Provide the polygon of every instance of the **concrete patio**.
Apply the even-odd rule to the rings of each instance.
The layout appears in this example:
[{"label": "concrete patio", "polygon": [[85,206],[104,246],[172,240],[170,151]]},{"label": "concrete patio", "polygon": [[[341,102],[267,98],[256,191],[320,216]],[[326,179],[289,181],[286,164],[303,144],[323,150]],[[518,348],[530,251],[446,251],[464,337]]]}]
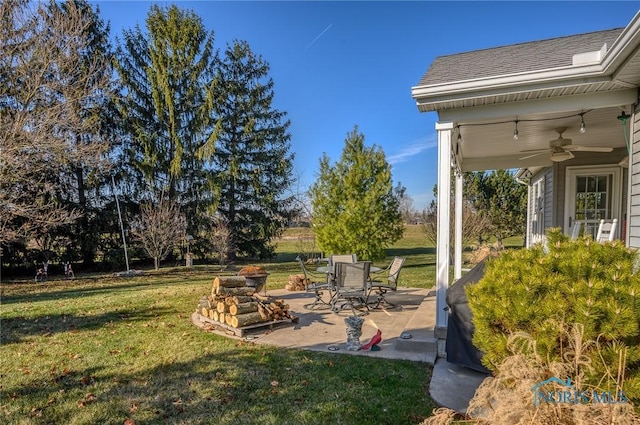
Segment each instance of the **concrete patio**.
[{"label": "concrete patio", "polygon": [[[260,327],[246,331],[242,337],[231,335],[223,330],[209,330],[212,332],[232,338],[248,340],[255,343],[325,352],[338,355],[342,354],[424,362],[435,365],[430,384],[430,394],[439,405],[451,408],[460,413],[465,414],[470,399],[485,376],[468,369],[449,364],[442,358],[437,360],[437,341],[434,336],[435,316],[435,293],[433,289],[400,288],[387,298],[397,306],[393,309],[376,309],[365,315],[360,342],[365,345],[375,334],[379,328],[382,332],[382,340],[379,351],[350,351],[346,349],[346,327],[344,319],[350,315],[349,310],[336,314],[327,309],[321,310],[307,310],[303,306],[310,303],[314,298],[313,294],[301,291],[267,290],[266,296],[284,300],[289,306],[291,312],[297,319],[297,323],[287,322],[268,327]],[[192,320],[197,326],[205,328],[207,324],[201,321],[198,314],[193,313]]]}]

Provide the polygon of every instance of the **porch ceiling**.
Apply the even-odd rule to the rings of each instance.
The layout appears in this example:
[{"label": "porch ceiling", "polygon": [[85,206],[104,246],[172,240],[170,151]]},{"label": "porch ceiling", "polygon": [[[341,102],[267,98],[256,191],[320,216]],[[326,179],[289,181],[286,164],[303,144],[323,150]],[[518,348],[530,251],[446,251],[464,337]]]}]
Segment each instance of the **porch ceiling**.
[{"label": "porch ceiling", "polygon": [[[572,144],[584,146],[602,146],[616,148],[627,146],[622,121],[617,118],[622,112],[622,107],[607,107],[599,109],[587,110],[581,109],[552,113],[538,113],[522,115],[508,115],[481,120],[462,120],[454,122],[453,145],[458,155],[459,162],[463,171],[473,171],[497,169],[508,169],[539,166],[548,166],[552,164],[547,153],[524,160],[520,159],[530,154],[522,151],[548,148],[550,140],[557,138],[556,128],[565,127],[564,138],[572,139]],[[579,114],[584,112],[586,133],[579,133],[581,120]],[[518,122],[518,140],[513,139],[516,118]],[[593,153],[583,152],[573,152],[576,158]],[[458,130],[461,135],[461,140],[458,144]]]}]

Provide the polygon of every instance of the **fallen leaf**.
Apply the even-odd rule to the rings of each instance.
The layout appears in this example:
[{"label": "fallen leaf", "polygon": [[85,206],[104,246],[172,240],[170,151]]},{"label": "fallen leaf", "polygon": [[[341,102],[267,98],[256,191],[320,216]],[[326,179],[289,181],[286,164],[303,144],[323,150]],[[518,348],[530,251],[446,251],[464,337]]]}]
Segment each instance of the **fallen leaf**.
[{"label": "fallen leaf", "polygon": [[273,387],[277,387],[279,386],[279,382],[275,380],[271,382],[271,386]]},{"label": "fallen leaf", "polygon": [[122,425],[135,425],[135,421],[134,421],[131,419],[127,418],[124,422],[124,424]]},{"label": "fallen leaf", "polygon": [[77,406],[81,408],[95,401],[98,398],[92,393],[87,393],[83,399],[84,400],[79,401]]},{"label": "fallen leaf", "polygon": [[[133,403],[132,403],[129,410],[131,414],[137,412],[139,408],[137,404]],[[128,421],[125,421],[125,425],[127,422]],[[130,422],[133,423],[133,421]],[[130,420],[129,418],[128,420]]]}]

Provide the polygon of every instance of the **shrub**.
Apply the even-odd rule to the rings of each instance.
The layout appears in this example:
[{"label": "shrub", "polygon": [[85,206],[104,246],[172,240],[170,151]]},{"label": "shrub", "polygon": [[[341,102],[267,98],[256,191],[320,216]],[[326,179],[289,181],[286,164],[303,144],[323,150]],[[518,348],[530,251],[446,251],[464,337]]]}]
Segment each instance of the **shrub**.
[{"label": "shrub", "polygon": [[595,385],[609,370],[617,370],[620,361],[616,353],[623,347],[628,347],[626,390],[631,399],[640,400],[640,304],[640,274],[636,273],[636,251],[625,247],[620,241],[598,243],[587,237],[571,241],[556,228],[547,233],[547,245],[504,252],[501,256],[488,260],[483,279],[466,289],[475,327],[474,344],[484,353],[483,363],[494,371],[510,354],[507,345],[510,336],[523,331],[534,339],[538,355],[550,361],[560,361],[563,347],[567,346],[566,332],[567,324],[578,323],[584,327],[584,339],[598,342],[599,350],[592,349],[585,352],[594,366],[585,379]]}]

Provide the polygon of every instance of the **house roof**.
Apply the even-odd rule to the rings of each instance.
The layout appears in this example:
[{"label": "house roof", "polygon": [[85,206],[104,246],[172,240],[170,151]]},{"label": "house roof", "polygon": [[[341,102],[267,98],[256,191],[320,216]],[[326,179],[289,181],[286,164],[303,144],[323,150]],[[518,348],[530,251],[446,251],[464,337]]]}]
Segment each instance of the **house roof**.
[{"label": "house roof", "polygon": [[420,112],[438,111],[442,120],[449,121],[457,120],[447,112],[481,107],[571,96],[619,92],[640,86],[640,13],[638,13],[626,27],[491,48],[437,57],[416,86],[412,87],[412,94]]},{"label": "house roof", "polygon": [[474,79],[555,68],[571,66],[573,55],[600,50],[605,43],[609,49],[622,32],[624,28],[617,28],[608,30],[516,44],[437,57],[418,83],[420,85],[431,85],[451,83]]}]

